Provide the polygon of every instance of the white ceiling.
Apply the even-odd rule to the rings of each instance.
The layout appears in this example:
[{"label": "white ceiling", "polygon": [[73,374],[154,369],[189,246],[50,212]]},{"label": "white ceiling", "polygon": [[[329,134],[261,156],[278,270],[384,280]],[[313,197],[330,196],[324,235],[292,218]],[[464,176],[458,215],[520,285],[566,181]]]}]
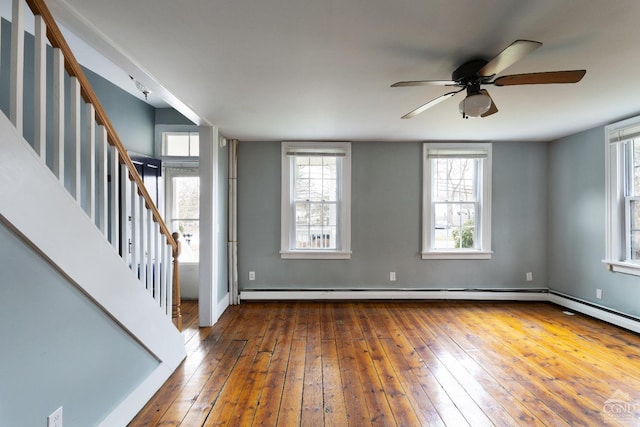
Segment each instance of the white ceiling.
[{"label": "white ceiling", "polygon": [[[189,0],[50,0],[50,8],[66,28],[70,29],[123,69],[189,117],[216,125],[225,136],[242,140],[392,140],[548,140],[640,113],[640,3],[636,0],[395,0]],[[543,46],[501,74],[512,74],[542,71],[587,69],[586,77],[578,84],[507,87],[486,86],[500,111],[488,118],[463,120],[457,110],[463,93],[410,120],[400,120],[401,115],[450,90],[437,86],[390,88],[391,83],[402,80],[449,79],[453,70],[466,60],[479,56],[490,59],[517,38],[541,41]]]}]

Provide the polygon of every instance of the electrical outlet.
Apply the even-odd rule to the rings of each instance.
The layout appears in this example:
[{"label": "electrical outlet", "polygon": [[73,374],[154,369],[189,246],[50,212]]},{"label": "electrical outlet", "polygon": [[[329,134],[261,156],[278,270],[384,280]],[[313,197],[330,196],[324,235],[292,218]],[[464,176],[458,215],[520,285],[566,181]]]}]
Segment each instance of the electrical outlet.
[{"label": "electrical outlet", "polygon": [[598,299],[602,299],[602,289],[598,288],[596,290],[596,298]]},{"label": "electrical outlet", "polygon": [[50,415],[47,418],[47,427],[63,427],[63,410],[62,406],[61,406]]},{"label": "electrical outlet", "polygon": [[394,271],[390,272],[390,276],[389,277],[390,281],[396,281],[396,272],[392,272]]},{"label": "electrical outlet", "polygon": [[253,271],[249,271],[249,280],[251,281],[255,280],[255,272]]},{"label": "electrical outlet", "polygon": [[533,279],[533,277],[532,272],[527,272],[526,275],[526,280],[528,281],[532,281]]}]

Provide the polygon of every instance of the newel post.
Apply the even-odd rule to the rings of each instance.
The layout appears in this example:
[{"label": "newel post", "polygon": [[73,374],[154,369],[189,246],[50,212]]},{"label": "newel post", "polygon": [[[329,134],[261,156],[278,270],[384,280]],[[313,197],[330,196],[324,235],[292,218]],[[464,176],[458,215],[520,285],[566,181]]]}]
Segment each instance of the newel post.
[{"label": "newel post", "polygon": [[179,273],[179,264],[178,260],[181,250],[181,244],[179,240],[179,232],[173,232],[172,236],[177,245],[172,251],[173,263],[172,292],[172,320],[174,324],[179,331],[182,331],[181,296]]}]

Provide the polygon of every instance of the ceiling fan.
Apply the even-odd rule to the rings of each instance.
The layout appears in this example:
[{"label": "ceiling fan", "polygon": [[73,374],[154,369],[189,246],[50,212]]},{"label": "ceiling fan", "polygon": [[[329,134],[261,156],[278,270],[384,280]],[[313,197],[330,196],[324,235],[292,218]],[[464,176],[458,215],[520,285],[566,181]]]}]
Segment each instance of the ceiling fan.
[{"label": "ceiling fan", "polygon": [[542,45],[540,42],[527,40],[516,40],[491,60],[475,59],[464,63],[453,72],[451,80],[437,80],[403,81],[395,83],[390,87],[420,86],[427,85],[450,86],[459,88],[434,99],[404,115],[401,119],[409,119],[450,98],[466,89],[467,95],[460,103],[459,108],[463,118],[474,117],[486,117],[496,113],[498,109],[487,91],[481,87],[485,85],[506,86],[516,85],[577,83],[585,76],[586,70],[557,71],[507,75],[496,78],[495,76],[527,55]]}]

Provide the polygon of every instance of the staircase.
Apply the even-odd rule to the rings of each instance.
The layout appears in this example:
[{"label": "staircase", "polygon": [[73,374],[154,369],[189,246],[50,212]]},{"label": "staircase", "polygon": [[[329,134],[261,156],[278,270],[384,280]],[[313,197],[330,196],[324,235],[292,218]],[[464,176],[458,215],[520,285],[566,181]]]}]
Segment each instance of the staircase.
[{"label": "staircase", "polygon": [[[42,0],[12,0],[11,16],[2,17],[11,25],[10,43],[2,40],[2,59],[9,58],[9,105],[6,114],[0,114],[0,222],[79,290],[96,309],[104,313],[119,332],[127,335],[158,362],[153,371],[131,390],[121,390],[122,401],[92,404],[105,406],[105,416],[90,420],[91,424],[110,426],[125,425],[179,365],[185,355],[181,329],[180,296],[178,266],[179,244],[165,224],[120,140],[46,6]],[[74,426],[73,409],[78,404],[71,393],[56,395],[69,417],[64,426]],[[25,40],[32,37],[34,41],[33,70],[25,65]],[[44,373],[56,369],[55,363],[47,359],[42,361]],[[35,100],[25,100],[24,94],[32,92]],[[76,416],[77,425],[88,422]],[[0,425],[3,420],[3,408],[0,404]],[[25,128],[25,123],[33,123],[33,127]]]}]

